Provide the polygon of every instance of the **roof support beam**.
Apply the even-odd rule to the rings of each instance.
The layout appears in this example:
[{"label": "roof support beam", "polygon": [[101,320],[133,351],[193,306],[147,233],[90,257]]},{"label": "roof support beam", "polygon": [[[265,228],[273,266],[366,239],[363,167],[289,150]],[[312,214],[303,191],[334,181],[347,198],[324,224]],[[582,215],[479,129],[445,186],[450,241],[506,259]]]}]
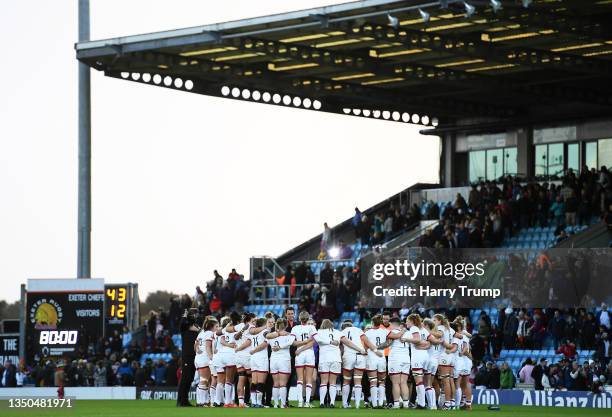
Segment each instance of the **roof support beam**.
[{"label": "roof support beam", "polygon": [[[552,29],[558,32],[595,39],[609,40],[612,35],[610,28],[593,16],[587,18],[574,14],[568,14],[564,11],[539,8],[533,5],[526,9],[518,4],[504,2],[501,10],[494,12],[489,8],[484,15],[485,18],[493,22],[497,20],[506,21],[520,24],[522,28],[527,27],[536,27],[542,29]],[[490,2],[479,0],[472,0],[471,3],[477,6],[486,7],[490,8]],[[563,3],[559,3],[559,9],[564,8]]]},{"label": "roof support beam", "polygon": [[473,57],[506,64],[548,69],[553,68],[573,72],[595,73],[607,76],[612,72],[612,61],[602,60],[563,53],[547,51],[523,46],[510,46],[489,42],[485,42],[472,36],[452,35],[447,35],[403,28],[395,29],[381,24],[365,24],[358,29],[364,34],[370,34],[378,39],[392,40],[413,48],[426,48],[456,55]]},{"label": "roof support beam", "polygon": [[[486,89],[501,90],[522,95],[526,93],[550,100],[566,100],[584,102],[599,105],[612,105],[612,96],[593,91],[568,87],[551,87],[543,86],[535,87],[529,83],[523,83],[504,77],[497,77],[438,67],[412,63],[394,63],[379,59],[374,59],[368,56],[342,53],[327,49],[262,39],[247,38],[235,40],[233,45],[243,51],[258,52],[274,58],[289,58],[300,63],[317,63],[318,65],[370,73],[385,77],[393,78],[402,77],[406,79],[424,79],[430,82],[438,82],[452,84],[461,79],[467,86],[481,90]],[[428,97],[427,93],[417,93],[416,97]]]}]

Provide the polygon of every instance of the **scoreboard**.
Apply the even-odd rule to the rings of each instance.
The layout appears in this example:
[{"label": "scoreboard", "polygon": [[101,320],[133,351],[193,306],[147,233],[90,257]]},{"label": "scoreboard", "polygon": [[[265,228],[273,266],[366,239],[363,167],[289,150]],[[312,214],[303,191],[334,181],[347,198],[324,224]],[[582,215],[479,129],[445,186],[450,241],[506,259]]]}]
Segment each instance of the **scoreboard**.
[{"label": "scoreboard", "polygon": [[138,297],[137,284],[129,283],[127,284],[109,284],[105,285],[105,295],[104,300],[105,304],[104,311],[104,319],[105,335],[111,335],[116,330],[121,331],[125,325],[130,329],[135,329],[138,325],[138,308],[139,302]]},{"label": "scoreboard", "polygon": [[104,283],[102,279],[54,279],[50,280],[38,279],[28,281],[26,297],[25,352],[27,360],[31,363],[49,357],[75,356],[81,351],[87,352],[90,345],[96,343],[103,335],[104,295]]},{"label": "scoreboard", "polygon": [[74,357],[96,345],[104,337],[112,334],[117,329],[120,333],[126,325],[131,331],[138,326],[138,301],[137,284],[104,284],[104,279],[30,279],[25,294],[26,317],[24,341],[26,359],[30,364],[47,358]]}]

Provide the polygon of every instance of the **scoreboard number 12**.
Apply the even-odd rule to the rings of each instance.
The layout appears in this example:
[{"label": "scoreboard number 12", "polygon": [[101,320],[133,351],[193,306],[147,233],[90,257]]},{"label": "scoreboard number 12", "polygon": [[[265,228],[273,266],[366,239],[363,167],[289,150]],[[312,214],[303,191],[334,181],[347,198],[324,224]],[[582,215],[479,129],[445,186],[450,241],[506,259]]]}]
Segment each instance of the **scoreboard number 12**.
[{"label": "scoreboard number 12", "polygon": [[109,314],[111,318],[117,318],[121,319],[125,318],[126,314],[126,307],[127,289],[124,287],[110,287],[106,289],[106,296],[110,303],[110,307]]}]

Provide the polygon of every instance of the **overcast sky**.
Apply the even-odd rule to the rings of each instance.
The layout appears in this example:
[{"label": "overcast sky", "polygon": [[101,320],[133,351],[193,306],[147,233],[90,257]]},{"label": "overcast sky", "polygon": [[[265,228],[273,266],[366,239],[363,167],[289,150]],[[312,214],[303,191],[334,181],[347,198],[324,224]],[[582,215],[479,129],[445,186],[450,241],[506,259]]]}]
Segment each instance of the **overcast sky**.
[{"label": "overcast sky", "polygon": [[[225,276],[233,266],[246,275],[251,255],[278,255],[320,232],[324,221],[334,225],[351,216],[354,205],[364,209],[416,182],[437,180],[439,139],[420,135],[416,126],[220,99],[107,78],[94,71],[92,75],[93,230],[92,237],[92,275],[113,282],[139,282],[141,296],[158,289],[192,293],[195,286],[209,281],[215,268]],[[0,63],[2,78],[0,85],[0,272],[4,290],[0,298],[13,301],[19,298],[19,284],[31,278],[76,276],[77,216],[77,65],[73,47],[77,37],[77,1],[47,1],[15,0],[3,3],[0,15],[0,37],[4,40]],[[91,0],[92,40],[220,22],[337,3],[333,1],[227,0],[220,2],[197,0]]]}]

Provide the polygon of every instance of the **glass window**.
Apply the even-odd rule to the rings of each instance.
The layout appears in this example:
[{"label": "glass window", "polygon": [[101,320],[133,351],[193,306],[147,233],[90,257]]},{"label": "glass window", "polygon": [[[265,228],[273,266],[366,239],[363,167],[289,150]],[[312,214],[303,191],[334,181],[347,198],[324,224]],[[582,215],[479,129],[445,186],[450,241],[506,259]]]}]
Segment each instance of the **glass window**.
[{"label": "glass window", "polygon": [[486,151],[486,159],[487,165],[486,170],[486,176],[487,180],[495,180],[503,175],[503,149],[495,149]]},{"label": "glass window", "polygon": [[576,173],[580,171],[579,149],[579,145],[576,143],[572,143],[567,145],[567,169],[572,169]]},{"label": "glass window", "polygon": [[469,153],[469,182],[477,182],[486,178],[485,171],[486,170],[485,159],[486,151],[473,151]]},{"label": "glass window", "polygon": [[554,176],[563,175],[564,171],[564,144],[560,143],[548,145],[548,175]]},{"label": "glass window", "polygon": [[598,169],[597,156],[597,149],[598,145],[597,142],[587,142],[585,145],[585,164],[589,169],[594,168]]},{"label": "glass window", "polygon": [[598,168],[605,165],[609,169],[612,165],[612,139],[602,139],[598,141]]},{"label": "glass window", "polygon": [[505,158],[504,167],[504,175],[517,175],[518,168],[517,165],[517,147],[513,147],[504,149],[504,160]]},{"label": "glass window", "polygon": [[535,176],[543,176],[548,175],[548,149],[547,145],[537,145],[535,153]]}]

